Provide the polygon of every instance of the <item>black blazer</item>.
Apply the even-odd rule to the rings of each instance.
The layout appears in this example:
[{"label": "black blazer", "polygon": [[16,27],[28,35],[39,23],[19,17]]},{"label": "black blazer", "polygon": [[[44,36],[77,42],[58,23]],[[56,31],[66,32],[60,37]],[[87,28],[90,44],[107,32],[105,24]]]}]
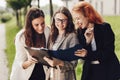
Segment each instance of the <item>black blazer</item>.
[{"label": "black blazer", "polygon": [[[115,50],[114,50],[115,48],[114,43],[115,39],[114,34],[112,30],[110,25],[108,23],[105,23],[101,24],[95,24],[94,27],[95,25],[94,30],[94,35],[96,43],[97,50],[96,51],[92,51],[87,45],[86,49],[88,50],[88,54],[85,62],[83,68],[82,79],[80,80],[116,80],[120,79],[120,65],[118,60],[115,54]],[[92,61],[94,61],[97,60],[101,63],[99,64],[91,64]]]}]

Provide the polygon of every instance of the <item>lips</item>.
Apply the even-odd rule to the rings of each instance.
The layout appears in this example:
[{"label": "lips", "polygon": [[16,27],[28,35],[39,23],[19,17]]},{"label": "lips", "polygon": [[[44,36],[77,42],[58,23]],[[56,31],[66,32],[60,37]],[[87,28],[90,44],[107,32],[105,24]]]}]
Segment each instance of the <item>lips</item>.
[{"label": "lips", "polygon": [[82,23],[80,23],[77,25],[81,28],[83,28]]},{"label": "lips", "polygon": [[39,34],[42,34],[44,32],[42,31],[38,31]]}]

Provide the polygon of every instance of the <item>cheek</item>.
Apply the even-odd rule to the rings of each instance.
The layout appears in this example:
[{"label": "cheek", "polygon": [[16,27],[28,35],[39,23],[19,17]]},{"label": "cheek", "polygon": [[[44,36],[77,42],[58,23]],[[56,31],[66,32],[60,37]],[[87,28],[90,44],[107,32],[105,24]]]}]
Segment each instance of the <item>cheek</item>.
[{"label": "cheek", "polygon": [[75,23],[75,24],[80,27],[82,24],[82,20],[81,22],[80,20]]},{"label": "cheek", "polygon": [[84,20],[84,24],[83,22],[84,26],[88,27],[86,26],[88,26],[88,21],[86,20]]},{"label": "cheek", "polygon": [[37,27],[33,26],[33,28],[36,32],[37,28]]},{"label": "cheek", "polygon": [[56,28],[58,25],[58,23],[55,23]]},{"label": "cheek", "polygon": [[64,30],[67,26],[67,24],[64,24]]}]

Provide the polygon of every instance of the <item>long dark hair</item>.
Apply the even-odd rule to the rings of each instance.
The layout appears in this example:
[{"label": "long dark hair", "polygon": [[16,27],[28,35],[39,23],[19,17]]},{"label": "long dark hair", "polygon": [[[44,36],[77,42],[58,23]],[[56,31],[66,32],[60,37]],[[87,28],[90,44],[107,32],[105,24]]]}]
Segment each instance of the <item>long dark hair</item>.
[{"label": "long dark hair", "polygon": [[69,10],[65,7],[60,7],[55,13],[53,16],[51,26],[51,30],[48,44],[49,46],[50,43],[54,43],[58,35],[58,30],[55,25],[55,18],[56,14],[61,13],[65,15],[68,19],[66,20],[68,20],[67,23],[67,27],[65,29],[65,35],[75,31],[75,27],[73,23],[73,19],[71,14]]},{"label": "long dark hair", "polygon": [[25,34],[25,42],[27,46],[31,47],[35,46],[33,47],[41,47],[39,46],[44,47],[45,37],[44,33],[42,34],[38,34],[34,29],[32,25],[32,20],[37,19],[35,18],[43,17],[44,19],[45,16],[43,11],[37,8],[30,8],[30,9],[27,14],[26,16],[25,29],[24,36]]}]

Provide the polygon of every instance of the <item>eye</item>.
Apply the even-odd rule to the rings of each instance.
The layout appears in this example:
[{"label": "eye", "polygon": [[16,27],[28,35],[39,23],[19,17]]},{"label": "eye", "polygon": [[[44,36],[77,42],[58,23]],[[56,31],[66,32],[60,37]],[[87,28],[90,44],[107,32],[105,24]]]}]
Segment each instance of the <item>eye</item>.
[{"label": "eye", "polygon": [[36,28],[39,24],[35,24]]},{"label": "eye", "polygon": [[80,20],[80,18],[78,17],[76,17],[76,20]]},{"label": "eye", "polygon": [[54,19],[58,22],[62,21],[58,18]]},{"label": "eye", "polygon": [[66,23],[68,19],[64,19],[56,18],[55,21],[59,23],[59,22]]},{"label": "eye", "polygon": [[44,21],[41,25],[43,28],[45,26],[45,22]]}]

